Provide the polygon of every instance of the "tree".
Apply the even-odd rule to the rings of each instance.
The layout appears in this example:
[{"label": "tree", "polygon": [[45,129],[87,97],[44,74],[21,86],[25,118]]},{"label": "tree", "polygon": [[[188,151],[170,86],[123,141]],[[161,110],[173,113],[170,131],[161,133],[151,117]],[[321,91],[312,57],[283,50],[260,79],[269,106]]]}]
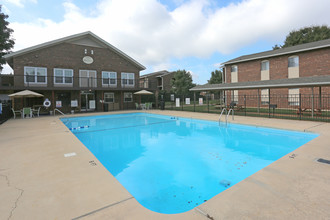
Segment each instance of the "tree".
[{"label": "tree", "polygon": [[209,81],[208,79],[208,83],[211,84],[218,84],[222,83],[222,71],[218,70],[213,71],[211,73],[211,77]]},{"label": "tree", "polygon": [[12,29],[8,28],[9,22],[5,20],[9,17],[8,16],[1,12],[2,5],[0,5],[0,73],[3,69],[2,64],[3,66],[6,62],[3,56],[9,53],[10,51],[13,47],[15,42],[14,41],[11,37],[11,35],[13,31]]},{"label": "tree", "polygon": [[195,86],[194,82],[193,84],[192,76],[190,73],[185,70],[177,70],[174,74],[174,76],[172,80],[171,81],[172,90],[175,94],[184,96],[185,95],[189,94],[189,89]]},{"label": "tree", "polygon": [[273,48],[274,50],[277,49],[306,43],[313,42],[321,40],[330,39],[330,29],[328,26],[324,25],[322,26],[314,26],[302,28],[298,30],[294,30],[289,33],[286,37],[284,44],[285,45],[280,46],[276,45]]}]

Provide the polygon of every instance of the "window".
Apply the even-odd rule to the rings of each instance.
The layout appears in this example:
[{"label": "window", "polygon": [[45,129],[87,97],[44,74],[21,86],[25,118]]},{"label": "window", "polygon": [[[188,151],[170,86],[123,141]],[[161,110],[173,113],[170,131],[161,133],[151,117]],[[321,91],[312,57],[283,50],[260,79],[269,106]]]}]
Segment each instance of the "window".
[{"label": "window", "polygon": [[268,105],[269,103],[269,90],[267,89],[261,89],[261,104],[264,105]]},{"label": "window", "polygon": [[299,88],[292,88],[294,89],[289,89],[288,94],[288,99],[289,105],[291,105],[298,106],[299,104]]},{"label": "window", "polygon": [[238,94],[238,90],[233,90],[232,93],[232,102],[235,102],[233,103],[238,104],[238,98],[239,98]]},{"label": "window", "polygon": [[299,65],[299,57],[297,56],[292,56],[294,57],[289,57],[288,60],[288,67],[298,67]]},{"label": "window", "polygon": [[24,67],[24,81],[25,83],[34,84],[47,84],[47,70],[46,68],[36,67]]},{"label": "window", "polygon": [[231,66],[231,83],[235,83],[238,82],[238,72],[237,74],[238,69],[236,65],[235,66]]},{"label": "window", "polygon": [[270,79],[269,74],[269,61],[265,60],[266,61],[262,61],[261,64],[261,80],[268,80]]},{"label": "window", "polygon": [[133,93],[124,93],[124,102],[132,102],[133,100],[133,98],[131,97],[133,97],[132,94]]},{"label": "window", "polygon": [[116,86],[117,84],[117,74],[116,72],[112,72],[102,71],[102,85],[112,86]]},{"label": "window", "polygon": [[97,84],[96,71],[92,70],[81,70],[80,69],[79,74],[80,87],[97,87]]},{"label": "window", "polygon": [[269,61],[262,61],[261,64],[261,71],[269,70]]},{"label": "window", "polygon": [[114,101],[114,93],[104,93],[104,102],[107,103],[113,103]]},{"label": "window", "polygon": [[122,82],[122,86],[134,86],[134,73],[121,73]]},{"label": "window", "polygon": [[54,84],[63,84],[72,85],[73,83],[73,70],[71,69],[61,69],[55,68],[54,71]]}]

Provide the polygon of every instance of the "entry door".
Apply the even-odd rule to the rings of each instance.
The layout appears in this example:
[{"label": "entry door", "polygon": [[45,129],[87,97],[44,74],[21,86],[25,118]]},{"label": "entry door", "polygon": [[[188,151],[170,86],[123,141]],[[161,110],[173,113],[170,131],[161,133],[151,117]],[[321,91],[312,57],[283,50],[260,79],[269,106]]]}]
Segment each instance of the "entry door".
[{"label": "entry door", "polygon": [[81,111],[91,111],[95,110],[95,105],[96,105],[95,101],[95,97],[94,93],[82,93],[81,96]]}]

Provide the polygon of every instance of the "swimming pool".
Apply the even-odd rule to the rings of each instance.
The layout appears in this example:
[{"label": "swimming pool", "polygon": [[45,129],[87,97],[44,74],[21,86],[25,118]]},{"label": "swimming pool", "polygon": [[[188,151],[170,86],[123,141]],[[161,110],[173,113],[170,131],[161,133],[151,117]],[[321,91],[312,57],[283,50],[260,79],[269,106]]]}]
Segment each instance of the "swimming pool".
[{"label": "swimming pool", "polygon": [[62,121],[72,132],[76,136],[136,199],[143,206],[153,211],[168,214],[185,212],[201,204],[299,147],[318,136],[317,134],[249,126],[229,123],[227,127],[219,126],[218,122],[143,113],[129,113],[127,114],[63,118]]}]

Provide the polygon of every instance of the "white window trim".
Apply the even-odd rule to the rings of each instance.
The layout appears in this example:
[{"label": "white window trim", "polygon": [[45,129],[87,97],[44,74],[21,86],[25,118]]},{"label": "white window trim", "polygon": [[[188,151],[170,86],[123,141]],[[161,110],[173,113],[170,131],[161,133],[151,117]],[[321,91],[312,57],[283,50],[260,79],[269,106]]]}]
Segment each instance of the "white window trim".
[{"label": "white window trim", "polygon": [[[124,93],[124,97],[122,98],[124,98],[124,102],[128,103],[129,102],[133,102],[133,93],[129,92],[125,92],[127,93]],[[131,101],[125,101],[125,94],[131,94]]]},{"label": "white window trim", "polygon": [[[262,61],[261,62],[261,71],[269,71],[270,67],[270,63],[269,60],[264,60]],[[262,67],[263,62],[264,63],[268,63],[268,69],[263,70]]]},{"label": "white window trim", "polygon": [[[73,69],[66,69],[58,68],[54,68],[54,86],[55,84],[58,85],[73,85]],[[55,79],[56,78],[55,73],[56,70],[61,70],[63,75],[62,74],[63,82],[64,83],[57,83]],[[67,71],[65,70],[69,70],[71,71],[71,75],[72,81],[71,83],[65,83],[65,78],[64,71]]]},{"label": "white window trim", "polygon": [[[238,66],[236,65],[232,65],[231,68],[231,72],[238,72]],[[232,71],[233,66],[234,67],[236,67],[236,71]]]},{"label": "white window trim", "polygon": [[[114,103],[115,99],[114,93],[112,92],[105,92],[104,95],[104,103]],[[112,94],[113,98],[113,101],[111,102],[106,102],[105,99],[105,95],[107,94]]]},{"label": "white window trim", "polygon": [[[47,68],[43,67],[38,67],[24,66],[24,84],[35,85],[47,85]],[[35,74],[36,73],[38,72],[36,70],[39,69],[44,69],[46,74],[45,77],[45,82],[37,82],[37,74],[34,75],[35,79],[35,82],[27,82],[26,79],[27,74],[26,73],[26,69],[29,68],[34,68],[35,70]]]},{"label": "white window trim", "polygon": [[[102,86],[117,86],[117,72],[111,71],[102,71],[101,75],[102,77]],[[104,77],[103,79],[103,73],[108,73],[108,78],[109,76],[108,80],[109,78],[109,82],[108,84],[104,84],[103,81]],[[110,78],[110,73],[115,73],[115,77],[114,80],[115,78],[115,83],[113,84],[110,83],[110,79],[114,79],[112,78]]]},{"label": "white window trim", "polygon": [[[92,88],[97,88],[97,71],[95,70],[86,70],[82,69],[80,70],[79,71],[79,87],[83,87],[82,85],[82,81],[81,72],[83,71],[87,71],[88,75],[86,78],[91,79],[92,77],[90,76],[90,72],[96,73],[95,74],[95,79],[94,77],[92,78],[96,81],[88,81],[89,83],[90,84],[86,86]],[[95,85],[93,85],[93,82],[95,82]]]},{"label": "white window trim", "polygon": [[268,105],[269,103],[269,89],[261,89],[261,104],[264,105]]},{"label": "white window trim", "polygon": [[[127,87],[134,87],[135,85],[135,75],[134,73],[122,72],[121,75],[121,85]],[[129,75],[133,75],[133,82],[132,86],[131,84],[128,84],[129,77],[128,77]],[[124,84],[123,81],[125,79],[127,80],[127,84]],[[127,78],[124,78],[124,74],[125,76],[126,74]]]},{"label": "white window trim", "polygon": [[[299,56],[296,55],[288,57],[288,68],[294,68],[299,67]],[[296,66],[289,66],[290,62],[289,61],[290,58],[296,58],[297,56],[298,60],[298,65]]]}]

